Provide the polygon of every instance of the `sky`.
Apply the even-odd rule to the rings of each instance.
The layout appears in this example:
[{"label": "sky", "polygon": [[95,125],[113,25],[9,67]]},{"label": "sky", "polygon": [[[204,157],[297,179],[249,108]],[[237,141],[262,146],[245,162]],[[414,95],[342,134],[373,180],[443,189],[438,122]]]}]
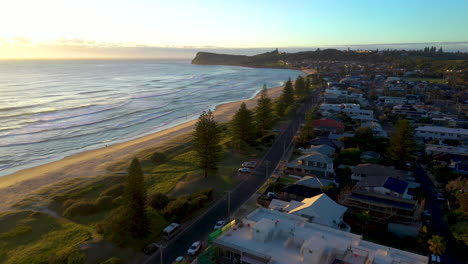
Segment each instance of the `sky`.
[{"label": "sky", "polygon": [[148,51],[148,47],[206,48],[210,47],[243,48],[319,47],[370,44],[419,43],[468,42],[468,0],[378,0],[241,0],[231,1],[209,0],[165,0],[0,0],[0,58],[54,57],[81,56],[93,56],[119,54],[116,48],[125,47],[126,51],[142,49]]}]

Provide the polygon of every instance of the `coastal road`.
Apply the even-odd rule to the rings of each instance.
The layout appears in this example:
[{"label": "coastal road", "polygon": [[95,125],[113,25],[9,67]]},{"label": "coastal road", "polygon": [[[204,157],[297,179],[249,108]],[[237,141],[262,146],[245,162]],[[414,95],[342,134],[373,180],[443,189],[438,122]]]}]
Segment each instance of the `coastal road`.
[{"label": "coastal road", "polygon": [[320,102],[320,93],[322,89],[315,89],[310,99],[302,107],[297,110],[293,119],[282,133],[277,138],[268,152],[267,152],[248,178],[243,181],[230,191],[230,207],[228,203],[227,195],[218,201],[201,216],[197,219],[189,226],[184,228],[184,230],[179,236],[168,242],[163,250],[163,263],[161,263],[159,251],[150,256],[144,263],[164,264],[171,263],[179,256],[184,256],[192,243],[197,240],[204,241],[211,232],[213,232],[213,227],[218,220],[224,219],[228,219],[228,207],[230,208],[230,212],[234,212],[256,192],[271,174],[282,157],[285,145],[288,146],[291,142],[298,129],[305,119],[306,112]]},{"label": "coastal road", "polygon": [[431,215],[431,221],[430,225],[432,230],[434,234],[444,237],[446,241],[446,251],[441,257],[441,262],[443,263],[459,264],[463,263],[455,257],[454,249],[454,242],[449,230],[448,224],[444,221],[444,214],[441,203],[446,201],[439,201],[436,196],[435,187],[422,167],[417,163],[415,165],[414,174],[417,180],[421,183],[421,187],[424,191],[426,195],[426,210],[428,210]]}]

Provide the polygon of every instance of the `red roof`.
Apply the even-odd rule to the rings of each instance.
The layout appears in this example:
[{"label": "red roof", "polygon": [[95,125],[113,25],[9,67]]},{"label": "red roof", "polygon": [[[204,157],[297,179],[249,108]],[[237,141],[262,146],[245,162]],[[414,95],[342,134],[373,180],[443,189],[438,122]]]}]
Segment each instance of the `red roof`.
[{"label": "red roof", "polygon": [[341,122],[331,119],[319,119],[321,120],[317,120],[314,122],[314,126],[319,127],[321,126],[324,127],[343,128],[344,128],[344,124]]}]

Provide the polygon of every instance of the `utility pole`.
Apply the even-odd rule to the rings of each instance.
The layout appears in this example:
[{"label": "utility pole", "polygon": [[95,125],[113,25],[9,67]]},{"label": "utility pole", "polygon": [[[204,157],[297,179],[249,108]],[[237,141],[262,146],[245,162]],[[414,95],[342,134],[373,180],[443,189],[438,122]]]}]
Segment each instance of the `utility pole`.
[{"label": "utility pole", "polygon": [[232,220],[230,218],[230,197],[231,191],[227,191],[228,195],[228,221]]}]

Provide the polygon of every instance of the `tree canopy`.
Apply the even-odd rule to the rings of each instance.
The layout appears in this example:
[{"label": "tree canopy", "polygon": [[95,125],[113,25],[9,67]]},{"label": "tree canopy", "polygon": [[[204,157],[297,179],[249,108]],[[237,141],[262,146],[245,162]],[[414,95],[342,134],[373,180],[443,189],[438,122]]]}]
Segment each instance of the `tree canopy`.
[{"label": "tree canopy", "polygon": [[206,112],[204,111],[200,116],[195,126],[194,136],[193,143],[194,149],[198,162],[199,167],[204,170],[205,179],[208,175],[208,171],[212,169],[216,169],[221,154],[222,148],[220,144],[221,136],[221,131],[218,123],[214,119],[214,117],[211,111]]},{"label": "tree canopy", "polygon": [[403,165],[413,160],[413,152],[415,148],[413,136],[413,130],[408,120],[399,120],[395,128],[391,137],[390,142],[388,149],[388,154],[391,160],[395,162],[398,165]]},{"label": "tree canopy", "polygon": [[238,110],[235,114],[231,123],[231,127],[235,138],[243,141],[247,143],[252,142],[255,138],[255,128],[253,124],[253,113],[247,108],[245,103],[243,102]]},{"label": "tree canopy", "polygon": [[143,174],[140,162],[137,158],[134,158],[131,163],[128,169],[127,185],[125,189],[123,197],[124,201],[124,207],[126,219],[125,223],[131,236],[137,238],[144,238],[148,232],[149,224],[149,220],[146,212],[147,194],[144,182]]},{"label": "tree canopy", "polygon": [[268,93],[266,85],[264,85],[261,92],[260,91],[260,96],[258,100],[257,101],[257,106],[255,110],[255,115],[257,123],[258,130],[263,133],[272,127],[273,119],[271,100],[268,96]]}]

